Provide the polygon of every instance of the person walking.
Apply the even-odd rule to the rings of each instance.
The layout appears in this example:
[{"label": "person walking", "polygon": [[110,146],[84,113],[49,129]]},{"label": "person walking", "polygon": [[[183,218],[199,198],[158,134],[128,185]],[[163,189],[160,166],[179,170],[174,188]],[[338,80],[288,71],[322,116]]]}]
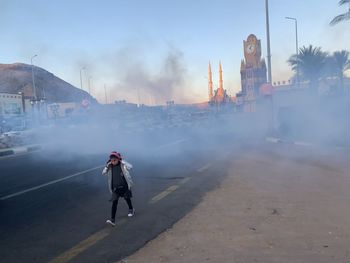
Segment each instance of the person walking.
[{"label": "person walking", "polygon": [[128,217],[132,217],[135,212],[131,201],[132,195],[131,189],[133,182],[130,173],[131,168],[132,170],[132,165],[124,160],[122,158],[121,154],[113,150],[110,155],[106,165],[101,174],[107,176],[108,180],[109,191],[112,195],[110,201],[112,201],[111,214],[111,218],[105,222],[115,227],[115,218],[117,210],[118,202],[119,198],[122,197],[126,200],[129,209],[128,213]]}]

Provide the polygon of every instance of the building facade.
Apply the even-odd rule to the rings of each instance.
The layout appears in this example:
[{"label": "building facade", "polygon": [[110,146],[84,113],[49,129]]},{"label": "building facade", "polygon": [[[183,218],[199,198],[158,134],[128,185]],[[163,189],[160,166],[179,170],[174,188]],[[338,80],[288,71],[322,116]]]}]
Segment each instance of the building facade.
[{"label": "building facade", "polygon": [[25,104],[23,96],[20,94],[0,93],[0,116],[3,118],[13,117],[22,115],[24,111],[24,104]]},{"label": "building facade", "polygon": [[241,61],[241,66],[240,70],[241,78],[241,92],[237,94],[237,100],[241,108],[245,112],[256,112],[257,108],[257,103],[260,97],[260,89],[263,84],[267,83],[267,72],[265,60],[260,57],[262,57],[261,50],[261,42],[254,34],[250,34],[247,39],[243,41],[244,55],[244,60]]}]

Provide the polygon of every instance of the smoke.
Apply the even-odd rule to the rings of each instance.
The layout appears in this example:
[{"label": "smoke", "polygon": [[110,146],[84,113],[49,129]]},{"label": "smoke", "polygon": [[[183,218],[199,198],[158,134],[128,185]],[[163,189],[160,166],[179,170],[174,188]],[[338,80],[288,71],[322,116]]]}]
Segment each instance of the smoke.
[{"label": "smoke", "polygon": [[[118,60],[121,67],[116,68],[115,79],[116,87],[111,89],[114,90],[119,94],[119,98],[123,100],[123,95],[131,99],[136,97],[140,102],[142,104],[160,104],[164,104],[166,101],[173,100],[183,101],[189,94],[184,93],[188,87],[190,82],[184,60],[184,56],[182,52],[174,48],[169,50],[163,59],[162,59],[158,70],[154,70],[154,67],[147,66],[147,61],[143,60],[131,53],[128,54],[122,53]],[[132,94],[135,96],[130,96]]]},{"label": "smoke", "polygon": [[88,83],[87,79],[91,76],[93,80],[92,95],[104,102],[104,91],[103,86],[107,85],[108,101],[125,100],[128,102],[144,104],[148,105],[163,104],[167,101],[174,100],[177,102],[187,102],[192,101],[195,95],[191,88],[193,80],[188,72],[186,63],[184,53],[176,48],[172,47],[168,47],[160,58],[152,56],[143,46],[133,43],[127,43],[127,44],[113,51],[107,51],[103,53],[92,55],[80,53],[74,60],[74,65],[75,79],[80,69],[85,68],[82,72],[84,88],[87,88]]}]

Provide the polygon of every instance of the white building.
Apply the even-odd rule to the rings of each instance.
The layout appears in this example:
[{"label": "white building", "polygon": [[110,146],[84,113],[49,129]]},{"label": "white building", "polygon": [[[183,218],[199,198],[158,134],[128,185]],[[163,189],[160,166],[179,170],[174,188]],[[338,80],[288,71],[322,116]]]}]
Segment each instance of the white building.
[{"label": "white building", "polygon": [[23,110],[24,100],[22,95],[21,94],[1,93],[0,94],[0,116],[3,117],[9,117],[18,116],[23,114]]}]

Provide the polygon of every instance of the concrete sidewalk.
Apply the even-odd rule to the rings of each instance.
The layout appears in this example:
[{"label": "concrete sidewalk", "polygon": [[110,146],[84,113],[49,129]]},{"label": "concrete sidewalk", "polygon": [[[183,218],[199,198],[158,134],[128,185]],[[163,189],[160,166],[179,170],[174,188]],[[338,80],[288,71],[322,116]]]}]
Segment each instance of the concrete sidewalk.
[{"label": "concrete sidewalk", "polygon": [[305,262],[309,263],[350,262],[350,212],[349,208],[350,198],[350,175],[348,175],[350,157],[343,155],[336,156],[332,153],[304,152],[302,156],[297,153],[293,156],[290,151],[261,151],[253,150],[248,154],[238,156],[232,163],[228,177],[222,182],[220,187],[206,194],[202,201],[194,210],[179,221],[170,229],[148,243],[133,255],[119,262],[135,263],[140,262],[183,262],[232,262],[249,263],[253,262],[280,263]]}]

